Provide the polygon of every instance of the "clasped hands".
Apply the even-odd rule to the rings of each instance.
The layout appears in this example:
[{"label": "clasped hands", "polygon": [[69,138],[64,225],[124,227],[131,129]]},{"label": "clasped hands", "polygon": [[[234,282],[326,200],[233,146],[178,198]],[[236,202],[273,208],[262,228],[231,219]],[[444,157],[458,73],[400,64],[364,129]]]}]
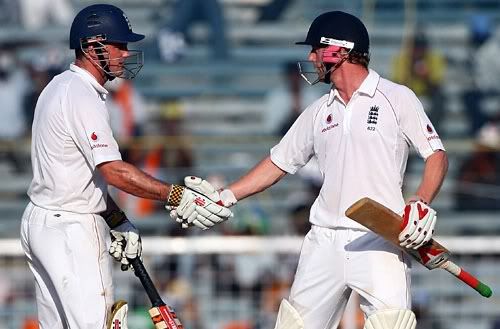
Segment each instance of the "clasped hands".
[{"label": "clasped hands", "polygon": [[209,182],[198,177],[188,176],[184,180],[185,186],[173,185],[165,207],[170,213],[170,217],[180,224],[185,228],[192,226],[196,226],[204,230],[208,229],[216,224],[221,223],[234,216],[229,207],[237,203],[234,194],[229,190],[217,191]]}]

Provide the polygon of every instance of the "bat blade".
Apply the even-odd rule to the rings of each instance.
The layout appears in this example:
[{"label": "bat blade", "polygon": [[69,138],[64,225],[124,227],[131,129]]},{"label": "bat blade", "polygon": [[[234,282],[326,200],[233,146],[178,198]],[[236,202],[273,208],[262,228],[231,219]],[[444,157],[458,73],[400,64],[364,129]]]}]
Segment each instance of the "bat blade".
[{"label": "bat blade", "polygon": [[486,285],[454,263],[450,260],[451,254],[446,248],[433,239],[417,250],[404,248],[400,247],[398,237],[401,230],[401,225],[402,217],[383,205],[369,198],[362,198],[349,207],[346,211],[346,216],[361,224],[369,229],[373,232],[381,236],[415,258],[420,263],[429,269],[441,268],[447,271],[474,289],[485,297],[490,297],[492,293],[491,289]]},{"label": "bat blade", "polygon": [[129,259],[130,264],[133,266],[135,275],[139,278],[153,306],[149,311],[151,318],[156,329],[184,329],[174,310],[165,303],[160,296],[143,263],[138,256],[137,258]]}]

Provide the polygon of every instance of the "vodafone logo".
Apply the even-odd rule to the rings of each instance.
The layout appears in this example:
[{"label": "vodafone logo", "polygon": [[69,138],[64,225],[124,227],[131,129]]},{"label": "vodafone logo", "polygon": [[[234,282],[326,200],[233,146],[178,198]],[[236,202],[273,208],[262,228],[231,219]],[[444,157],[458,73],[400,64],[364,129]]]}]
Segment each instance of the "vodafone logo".
[{"label": "vodafone logo", "polygon": [[329,114],[326,119],[327,124],[330,124],[332,121],[332,114]]},{"label": "vodafone logo", "polygon": [[432,128],[428,123],[426,127],[428,133],[431,133],[429,134],[433,133],[433,129]]},{"label": "vodafone logo", "polygon": [[97,132],[94,131],[90,136],[90,146],[92,150],[98,148],[107,148],[108,146],[108,144],[102,142],[104,142],[101,137],[104,135],[100,132],[99,131]]}]

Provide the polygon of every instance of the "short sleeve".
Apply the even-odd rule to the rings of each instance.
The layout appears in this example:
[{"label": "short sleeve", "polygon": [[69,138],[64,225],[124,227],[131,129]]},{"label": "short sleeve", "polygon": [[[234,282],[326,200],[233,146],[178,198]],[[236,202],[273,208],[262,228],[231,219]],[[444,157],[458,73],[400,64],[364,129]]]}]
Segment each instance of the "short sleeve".
[{"label": "short sleeve", "polygon": [[400,127],[405,138],[417,151],[421,156],[425,159],[437,150],[445,150],[441,140],[433,125],[426,114],[421,103],[415,94],[409,89],[403,86],[399,96],[399,104],[400,114],[399,112]]},{"label": "short sleeve", "polygon": [[110,124],[108,111],[104,103],[95,91],[75,83],[76,86],[69,91],[67,109],[66,121],[72,138],[87,160],[94,168],[101,163],[110,161],[121,160],[121,156],[118,145],[113,136]]},{"label": "short sleeve", "polygon": [[313,132],[315,108],[314,103],[302,113],[277,145],[271,149],[271,161],[281,169],[289,173],[293,174],[307,163],[314,154],[314,137]]}]

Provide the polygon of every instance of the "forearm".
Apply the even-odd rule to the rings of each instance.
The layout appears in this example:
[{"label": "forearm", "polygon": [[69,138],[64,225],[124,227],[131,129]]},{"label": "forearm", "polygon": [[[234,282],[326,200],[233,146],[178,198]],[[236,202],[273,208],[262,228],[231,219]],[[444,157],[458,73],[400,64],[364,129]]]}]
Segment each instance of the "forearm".
[{"label": "forearm", "polygon": [[448,167],[448,160],[446,152],[442,151],[438,151],[433,154],[427,158],[424,169],[423,177],[421,182],[415,194],[423,200],[424,202],[431,203],[439,191],[446,175]]},{"label": "forearm", "polygon": [[259,163],[246,174],[236,181],[229,185],[229,189],[233,192],[238,201],[247,197],[263,191],[277,182],[286,175],[286,172],[282,170],[272,162],[269,156],[268,156]]},{"label": "forearm", "polygon": [[167,200],[170,189],[170,185],[155,178],[145,173],[134,166],[123,161],[114,161],[102,164],[98,167],[108,184],[112,185],[121,190],[130,194],[143,198],[163,201]]}]

